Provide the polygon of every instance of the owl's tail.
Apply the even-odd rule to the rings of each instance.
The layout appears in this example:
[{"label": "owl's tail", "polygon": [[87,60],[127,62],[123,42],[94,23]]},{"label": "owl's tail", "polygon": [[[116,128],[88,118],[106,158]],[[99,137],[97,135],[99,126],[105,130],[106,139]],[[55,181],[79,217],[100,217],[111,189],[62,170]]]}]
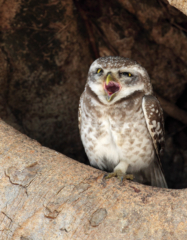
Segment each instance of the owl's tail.
[{"label": "owl's tail", "polygon": [[154,186],[162,188],[168,188],[165,178],[165,177],[162,170],[160,165],[157,159],[155,159],[152,163],[149,168],[150,174],[150,181],[152,186]]},{"label": "owl's tail", "polygon": [[134,181],[147,185],[155,186],[161,188],[168,188],[163,172],[161,167],[157,159],[156,159],[145,169],[143,169],[139,172],[133,173],[134,177],[135,177]]}]

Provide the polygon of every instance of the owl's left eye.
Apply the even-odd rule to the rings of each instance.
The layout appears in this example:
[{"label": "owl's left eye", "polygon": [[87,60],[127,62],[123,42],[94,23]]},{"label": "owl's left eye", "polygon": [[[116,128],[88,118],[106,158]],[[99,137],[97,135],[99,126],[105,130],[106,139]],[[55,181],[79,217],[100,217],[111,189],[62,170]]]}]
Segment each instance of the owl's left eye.
[{"label": "owl's left eye", "polygon": [[133,75],[131,73],[127,72],[122,72],[121,75],[128,77],[132,77]]},{"label": "owl's left eye", "polygon": [[103,70],[100,68],[98,69],[97,70],[97,74],[102,74]]}]

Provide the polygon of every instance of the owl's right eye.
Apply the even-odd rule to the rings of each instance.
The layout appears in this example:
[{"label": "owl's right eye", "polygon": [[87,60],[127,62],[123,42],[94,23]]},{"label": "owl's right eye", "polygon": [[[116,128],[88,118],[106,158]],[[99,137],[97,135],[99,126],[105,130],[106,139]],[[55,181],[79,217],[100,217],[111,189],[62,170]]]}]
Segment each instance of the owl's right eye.
[{"label": "owl's right eye", "polygon": [[131,73],[127,72],[122,72],[121,75],[128,77],[132,77],[133,75]]},{"label": "owl's right eye", "polygon": [[102,74],[103,72],[104,71],[100,68],[98,68],[96,73],[98,74]]}]

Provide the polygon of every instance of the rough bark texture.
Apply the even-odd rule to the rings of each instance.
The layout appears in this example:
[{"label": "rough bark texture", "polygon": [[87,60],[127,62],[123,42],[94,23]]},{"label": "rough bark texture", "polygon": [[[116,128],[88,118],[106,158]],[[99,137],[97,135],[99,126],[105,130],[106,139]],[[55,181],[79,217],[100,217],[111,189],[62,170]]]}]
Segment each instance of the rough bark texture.
[{"label": "rough bark texture", "polygon": [[[76,15],[73,12],[73,1],[50,1],[46,0],[38,1],[16,1],[2,1],[0,8],[2,12],[0,16],[1,36],[0,62],[1,70],[0,90],[1,100],[1,106],[0,113],[2,118],[7,122],[23,132],[47,146],[64,152],[71,156],[80,155],[81,144],[80,142],[77,124],[77,113],[78,103],[80,95],[83,90],[89,66],[92,61],[90,55],[87,41],[80,33],[78,29],[79,22]],[[12,11],[8,12],[11,7]]]},{"label": "rough bark texture", "polygon": [[171,190],[154,188],[127,181],[121,184],[115,179],[103,181],[103,172],[75,161],[62,155],[53,150],[43,147],[35,141],[28,138],[1,121],[0,124],[0,138],[4,140],[0,142],[0,152],[1,156],[0,161],[1,166],[0,171],[0,239],[5,240],[35,240],[74,239],[78,240],[89,239],[114,239],[118,240],[127,239],[178,239],[183,240],[187,239],[187,200],[186,198],[187,190]]}]

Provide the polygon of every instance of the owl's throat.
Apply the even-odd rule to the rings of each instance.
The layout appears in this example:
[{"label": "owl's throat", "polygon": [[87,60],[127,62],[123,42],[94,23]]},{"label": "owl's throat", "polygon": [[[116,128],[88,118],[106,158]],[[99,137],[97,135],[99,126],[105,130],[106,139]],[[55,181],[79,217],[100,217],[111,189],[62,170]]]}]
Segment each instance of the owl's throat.
[{"label": "owl's throat", "polygon": [[106,92],[108,96],[112,96],[115,92],[116,93],[120,90],[120,86],[119,83],[112,81],[110,81],[107,86],[106,82],[104,87]]}]

